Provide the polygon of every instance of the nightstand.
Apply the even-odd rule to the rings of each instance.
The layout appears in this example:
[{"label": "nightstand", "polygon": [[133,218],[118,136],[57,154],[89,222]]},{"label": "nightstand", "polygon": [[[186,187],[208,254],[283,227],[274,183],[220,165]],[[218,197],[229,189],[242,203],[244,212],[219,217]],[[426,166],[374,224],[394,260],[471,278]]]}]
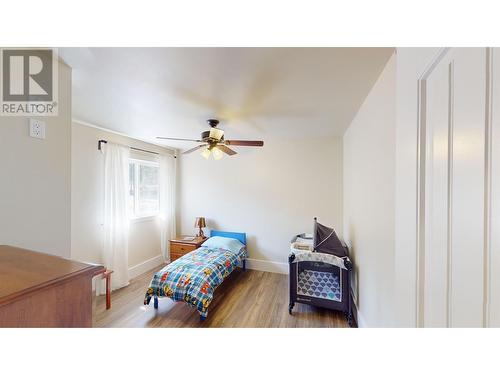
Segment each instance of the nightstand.
[{"label": "nightstand", "polygon": [[177,238],[170,240],[170,261],[172,262],[186,254],[200,247],[208,238],[195,237],[194,240],[186,240],[182,238],[190,236],[181,236]]}]

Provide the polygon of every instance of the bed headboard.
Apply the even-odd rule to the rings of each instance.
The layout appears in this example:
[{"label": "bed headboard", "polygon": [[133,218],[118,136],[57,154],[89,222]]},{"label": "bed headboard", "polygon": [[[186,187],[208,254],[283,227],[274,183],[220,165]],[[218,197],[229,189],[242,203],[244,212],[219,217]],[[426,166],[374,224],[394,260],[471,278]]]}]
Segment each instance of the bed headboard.
[{"label": "bed headboard", "polygon": [[219,231],[215,230],[211,230],[210,235],[210,237],[217,236],[231,238],[237,239],[238,240],[246,246],[246,233],[230,232]]}]

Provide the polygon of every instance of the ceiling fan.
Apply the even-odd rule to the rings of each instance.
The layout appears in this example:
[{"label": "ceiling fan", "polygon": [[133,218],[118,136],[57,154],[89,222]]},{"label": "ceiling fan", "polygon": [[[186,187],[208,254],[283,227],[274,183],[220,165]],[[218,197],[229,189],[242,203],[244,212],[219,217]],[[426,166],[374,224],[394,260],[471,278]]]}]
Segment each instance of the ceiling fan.
[{"label": "ceiling fan", "polygon": [[211,127],[211,129],[201,133],[201,139],[198,140],[194,139],[172,138],[168,137],[157,137],[157,139],[172,140],[197,142],[202,144],[183,152],[182,154],[187,154],[203,148],[203,150],[200,154],[208,160],[211,154],[212,154],[215,160],[220,160],[225,152],[229,157],[238,153],[227,146],[229,145],[234,146],[251,146],[262,147],[265,143],[262,141],[234,140],[224,140],[224,131],[217,128],[220,120],[214,119],[206,120]]}]

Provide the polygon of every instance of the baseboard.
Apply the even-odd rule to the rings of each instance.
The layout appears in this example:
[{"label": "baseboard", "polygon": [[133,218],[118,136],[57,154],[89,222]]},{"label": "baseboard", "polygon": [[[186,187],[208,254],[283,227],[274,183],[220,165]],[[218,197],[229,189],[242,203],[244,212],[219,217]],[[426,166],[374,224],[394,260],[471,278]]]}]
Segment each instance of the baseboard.
[{"label": "baseboard", "polygon": [[[252,259],[248,258],[246,264],[249,269],[275,273],[288,274],[288,263],[275,262],[266,260]],[[129,278],[133,278],[154,268],[164,263],[163,257],[160,255],[158,255],[139,264],[129,268]]]},{"label": "baseboard", "polygon": [[288,274],[289,270],[289,266],[288,263],[275,262],[266,260],[252,259],[248,258],[246,261],[247,268],[255,270],[284,274]]},{"label": "baseboard", "polygon": [[134,266],[129,268],[129,278],[131,279],[136,277],[154,268],[163,264],[164,264],[164,260],[162,255],[158,255],[158,256],[152,258],[145,261]]},{"label": "baseboard", "polygon": [[[255,259],[247,259],[247,268],[255,270],[284,274],[288,274],[288,263],[283,263],[263,260]],[[129,268],[129,278],[131,279],[136,277],[160,265],[164,264],[164,260],[162,255],[158,255],[139,264]]]}]

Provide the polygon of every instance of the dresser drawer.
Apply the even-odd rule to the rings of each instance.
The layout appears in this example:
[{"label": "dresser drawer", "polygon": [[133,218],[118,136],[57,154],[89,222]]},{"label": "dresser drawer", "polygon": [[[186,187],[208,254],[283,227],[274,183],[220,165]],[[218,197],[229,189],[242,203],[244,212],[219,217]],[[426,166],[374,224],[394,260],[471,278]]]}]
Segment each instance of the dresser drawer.
[{"label": "dresser drawer", "polygon": [[195,245],[187,244],[175,243],[171,243],[171,245],[170,247],[171,251],[179,252],[184,254],[191,251],[195,250],[198,247]]},{"label": "dresser drawer", "polygon": [[189,244],[175,243],[172,242],[170,245],[170,255],[171,261],[173,261],[194,250],[198,247],[197,246],[193,244],[193,245]]}]

